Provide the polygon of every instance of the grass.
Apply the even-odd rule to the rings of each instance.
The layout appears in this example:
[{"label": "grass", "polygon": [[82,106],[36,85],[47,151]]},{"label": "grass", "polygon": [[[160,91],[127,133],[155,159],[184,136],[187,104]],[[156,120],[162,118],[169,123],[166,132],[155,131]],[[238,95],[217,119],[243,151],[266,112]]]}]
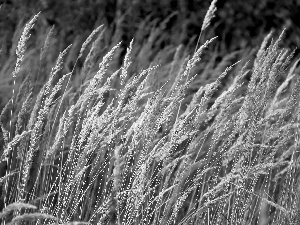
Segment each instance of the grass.
[{"label": "grass", "polygon": [[[12,75],[13,87],[12,98],[3,109],[0,117],[3,139],[0,168],[1,173],[0,182],[2,186],[0,210],[0,220],[5,224],[133,224],[299,224],[299,219],[299,136],[298,132],[300,79],[296,73],[299,60],[295,60],[293,52],[281,48],[284,32],[274,41],[272,32],[267,36],[252,61],[245,57],[228,66],[237,53],[230,54],[215,66],[213,57],[202,65],[201,60],[216,38],[204,42],[199,35],[197,47],[192,55],[186,56],[183,45],[172,49],[163,49],[160,53],[161,58],[171,55],[172,59],[157,67],[155,58],[147,69],[139,69],[138,73],[132,73],[134,67],[144,65],[140,56],[149,50],[149,42],[142,46],[139,55],[135,53],[134,39],[130,44],[121,67],[115,69],[120,43],[108,50],[95,71],[95,66],[98,62],[98,54],[105,31],[103,27],[97,28],[84,42],[72,69],[65,73],[64,63],[72,48],[68,47],[60,53],[47,79],[35,98],[34,81],[28,74],[19,87],[17,83],[25,58],[26,44],[39,15],[35,15],[26,25],[16,48],[17,59]],[[39,72],[42,73],[51,37],[51,30],[41,51]],[[204,20],[201,33],[207,28],[215,10],[214,0]],[[76,71],[76,64],[84,56],[85,60],[80,71]]]}]

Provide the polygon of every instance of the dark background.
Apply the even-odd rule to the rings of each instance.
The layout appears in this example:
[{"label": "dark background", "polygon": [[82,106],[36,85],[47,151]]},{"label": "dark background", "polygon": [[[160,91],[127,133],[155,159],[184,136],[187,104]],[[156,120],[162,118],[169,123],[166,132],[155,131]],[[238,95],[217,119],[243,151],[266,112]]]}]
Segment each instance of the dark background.
[{"label": "dark background", "polygon": [[[2,0],[0,12],[0,44],[1,48],[0,61],[0,109],[6,103],[11,95],[12,83],[11,74],[16,63],[15,48],[24,25],[37,13],[41,12],[27,45],[28,60],[23,62],[27,70],[19,75],[19,84],[29,72],[35,76],[39,67],[39,52],[51,27],[55,27],[45,67],[45,74],[39,73],[41,83],[45,81],[60,51],[64,50],[69,44],[73,43],[71,54],[75,55],[65,63],[65,71],[71,69],[82,44],[89,34],[99,25],[104,24],[106,28],[102,55],[113,46],[122,40],[121,50],[117,67],[120,66],[127,47],[134,36],[134,47],[137,61],[146,61],[139,64],[139,68],[148,66],[161,50],[167,47],[175,49],[178,45],[183,44],[190,52],[194,50],[204,17],[210,5],[211,0],[117,0],[70,0],[66,1],[54,0]],[[202,35],[202,42],[217,35],[219,36],[213,50],[218,53],[217,61],[221,61],[222,57],[237,50],[257,49],[265,36],[273,29],[276,36],[286,27],[286,33],[283,46],[292,49],[300,46],[300,21],[299,17],[300,1],[296,0],[219,0],[216,5],[218,9],[210,26]],[[153,39],[148,51],[138,54],[151,38]],[[84,59],[80,59],[77,64],[79,70],[82,65]],[[206,52],[207,58],[211,56]],[[153,37],[149,36],[157,32]]]},{"label": "dark background", "polygon": [[[27,21],[35,14],[40,11],[43,12],[39,20],[45,26],[50,26],[55,25],[59,40],[65,46],[73,42],[76,36],[87,36],[97,25],[104,24],[112,35],[116,30],[116,23],[119,21],[122,33],[121,37],[125,45],[134,37],[139,26],[143,20],[154,21],[158,23],[174,12],[178,12],[166,25],[166,29],[164,35],[166,36],[165,44],[171,43],[177,45],[181,43],[187,44],[189,39],[194,35],[199,33],[204,16],[210,4],[211,0],[191,0],[187,1],[183,0],[145,0],[141,1],[137,0],[71,0],[67,1],[51,0],[3,0],[0,17],[1,44],[4,45],[4,49],[7,54],[11,45],[11,38],[17,26],[20,21]],[[216,35],[222,38],[226,50],[231,50],[245,47],[251,44],[257,44],[257,38],[265,34],[272,29],[278,29],[287,28],[289,32],[289,42],[294,46],[300,46],[299,33],[299,26],[300,22],[299,18],[300,0],[252,0],[248,1],[240,0],[220,0],[216,2],[218,10],[215,18],[212,22],[211,32]],[[174,36],[174,29],[182,35],[178,36]],[[122,21],[119,20],[123,16]]]}]

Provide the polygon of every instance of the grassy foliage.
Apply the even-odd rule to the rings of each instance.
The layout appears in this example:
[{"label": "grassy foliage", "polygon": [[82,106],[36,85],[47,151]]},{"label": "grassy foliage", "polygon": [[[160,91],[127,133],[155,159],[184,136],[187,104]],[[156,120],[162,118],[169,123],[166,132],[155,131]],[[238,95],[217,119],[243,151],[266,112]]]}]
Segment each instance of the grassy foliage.
[{"label": "grassy foliage", "polygon": [[[300,202],[299,194],[300,186],[298,167],[299,161],[299,105],[300,79],[297,74],[297,65],[299,61],[294,59],[294,52],[281,48],[284,32],[274,40],[272,32],[265,38],[258,51],[230,53],[217,63],[217,54],[211,46],[218,38],[212,38],[205,41],[199,36],[197,47],[192,55],[187,55],[189,46],[166,47],[158,51],[157,56],[153,58],[146,56],[160,34],[160,28],[153,29],[151,34],[142,45],[131,40],[120,68],[118,64],[121,42],[108,49],[103,48],[103,38],[106,29],[102,26],[94,30],[79,49],[72,68],[64,67],[70,53],[74,55],[71,45],[60,53],[53,67],[48,71],[47,57],[51,44],[52,28],[48,34],[39,56],[37,74],[50,74],[40,89],[35,84],[37,77],[28,75],[21,79],[33,53],[26,54],[28,41],[38,19],[38,13],[26,25],[16,46],[16,62],[11,74],[13,85],[12,97],[3,109],[0,118],[3,137],[0,152],[0,183],[1,187],[0,217],[1,223],[14,224],[22,222],[27,224],[189,224],[298,224],[300,220],[299,208]],[[204,19],[201,34],[207,29],[214,14],[216,1],[213,1]],[[82,67],[78,69],[77,64],[83,57]],[[209,60],[204,56],[209,52]],[[242,59],[235,62],[237,56]],[[23,84],[18,85],[19,78]],[[101,52],[106,51],[102,58]]]}]

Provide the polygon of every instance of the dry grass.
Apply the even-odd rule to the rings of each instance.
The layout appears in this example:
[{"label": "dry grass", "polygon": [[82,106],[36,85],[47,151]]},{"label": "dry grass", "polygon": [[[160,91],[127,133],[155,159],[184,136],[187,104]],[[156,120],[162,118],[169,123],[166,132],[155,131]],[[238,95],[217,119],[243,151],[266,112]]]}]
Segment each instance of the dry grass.
[{"label": "dry grass", "polygon": [[[213,56],[209,62],[201,64],[201,57],[216,38],[211,39],[200,45],[191,56],[186,56],[182,46],[175,49],[162,49],[160,57],[172,55],[172,59],[157,67],[155,59],[148,68],[132,75],[132,68],[143,64],[136,53],[133,39],[120,69],[114,67],[120,43],[109,50],[99,63],[97,56],[105,30],[100,26],[85,41],[71,71],[63,74],[63,66],[72,46],[60,53],[48,79],[35,98],[33,94],[33,82],[29,75],[2,111],[0,119],[5,146],[0,150],[1,156],[0,169],[6,172],[0,178],[2,188],[2,206],[0,218],[3,224],[35,223],[40,224],[206,224],[297,224],[299,220],[299,136],[298,132],[300,79],[296,71],[298,60],[294,60],[293,52],[280,48],[284,32],[276,40],[272,40],[272,34],[268,35],[257,52],[254,60],[247,61],[245,57],[237,63],[227,65],[236,53],[232,54],[215,66]],[[37,19],[37,14],[26,26],[18,44],[16,65],[12,76],[15,82],[21,68],[30,31]],[[83,57],[90,44],[92,45],[81,70],[76,72],[75,67],[79,58]],[[203,31],[207,28],[215,10],[213,1],[203,26]],[[40,60],[44,60],[53,30],[51,30],[42,49]],[[197,89],[192,95],[186,96],[192,87]],[[141,48],[140,54],[147,50],[147,44]],[[194,75],[201,66],[200,74]],[[100,65],[95,72],[95,64]]]}]

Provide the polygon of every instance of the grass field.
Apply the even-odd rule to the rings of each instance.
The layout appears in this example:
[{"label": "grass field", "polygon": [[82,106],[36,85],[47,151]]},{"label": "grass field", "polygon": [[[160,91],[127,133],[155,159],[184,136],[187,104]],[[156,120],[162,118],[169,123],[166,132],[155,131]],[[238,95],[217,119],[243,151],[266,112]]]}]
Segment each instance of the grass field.
[{"label": "grass field", "polygon": [[151,49],[159,39],[163,25],[154,30],[142,44],[133,39],[127,47],[125,56],[120,63],[121,43],[117,43],[109,49],[104,46],[106,31],[105,26],[97,27],[76,51],[71,45],[59,53],[54,65],[49,65],[54,27],[42,38],[45,42],[40,51],[28,50],[28,43],[39,19],[40,14],[35,15],[19,32],[19,38],[15,44],[15,59],[10,59],[2,68],[14,65],[10,77],[2,80],[11,90],[12,96],[7,100],[0,117],[2,136],[0,152],[0,224],[159,224],[165,225],[178,224],[259,224],[300,224],[299,135],[299,108],[300,82],[298,60],[293,51],[284,46],[285,30],[279,36],[269,33],[257,49],[232,52],[219,59],[213,46],[218,42],[219,36],[203,40],[216,11],[215,0],[207,11],[199,37],[193,40],[197,45],[192,53],[189,46],[168,46],[161,49],[153,56],[149,56]]}]

